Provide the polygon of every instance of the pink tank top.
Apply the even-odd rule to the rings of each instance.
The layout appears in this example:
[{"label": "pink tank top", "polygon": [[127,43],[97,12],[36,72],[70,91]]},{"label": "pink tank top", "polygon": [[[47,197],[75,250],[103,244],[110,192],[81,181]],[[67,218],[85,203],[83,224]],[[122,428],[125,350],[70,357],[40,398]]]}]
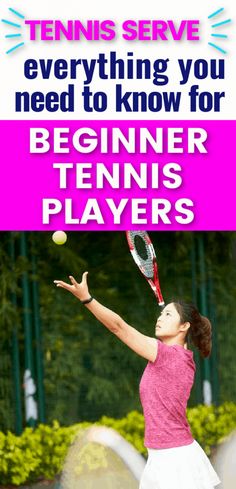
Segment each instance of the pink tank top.
[{"label": "pink tank top", "polygon": [[145,434],[144,445],[149,448],[169,448],[187,445],[193,443],[193,439],[186,416],[186,409],[191,390],[194,380],[194,376],[196,368],[193,356],[193,352],[179,345],[175,345],[169,346],[157,339],[157,356],[155,362],[148,362],[141,379],[140,384],[140,397],[143,409],[145,421]]}]

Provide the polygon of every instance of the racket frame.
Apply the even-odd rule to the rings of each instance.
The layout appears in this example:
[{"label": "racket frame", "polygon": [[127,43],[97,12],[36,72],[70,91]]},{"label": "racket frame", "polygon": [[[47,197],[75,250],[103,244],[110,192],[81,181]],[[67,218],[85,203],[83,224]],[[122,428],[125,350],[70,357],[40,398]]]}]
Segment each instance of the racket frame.
[{"label": "racket frame", "polygon": [[153,279],[146,276],[144,268],[142,265],[138,255],[132,242],[130,236],[130,231],[126,231],[126,235],[131,254],[134,261],[149,284],[157,300],[159,307],[164,308],[165,304],[162,294],[159,281],[158,272],[158,268],[156,256],[154,248],[150,238],[147,232],[143,231],[145,234],[145,238],[142,236],[148,247],[151,255],[152,260],[153,272]]}]

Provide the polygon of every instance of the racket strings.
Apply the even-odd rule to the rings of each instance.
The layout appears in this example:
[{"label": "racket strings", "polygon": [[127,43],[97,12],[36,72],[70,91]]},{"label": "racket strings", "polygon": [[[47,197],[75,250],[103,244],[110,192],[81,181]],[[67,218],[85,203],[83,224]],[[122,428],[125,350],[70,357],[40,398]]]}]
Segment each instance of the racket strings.
[{"label": "racket strings", "polygon": [[148,258],[148,252],[146,244],[141,236],[137,235],[135,235],[134,238],[134,244],[137,252],[140,258],[141,257],[145,262]]},{"label": "racket strings", "polygon": [[133,252],[135,255],[139,265],[143,270],[144,275],[148,278],[152,279],[154,275],[153,262],[153,255],[151,251],[151,246],[146,240],[147,233],[140,231],[130,231],[129,236],[132,244]]}]

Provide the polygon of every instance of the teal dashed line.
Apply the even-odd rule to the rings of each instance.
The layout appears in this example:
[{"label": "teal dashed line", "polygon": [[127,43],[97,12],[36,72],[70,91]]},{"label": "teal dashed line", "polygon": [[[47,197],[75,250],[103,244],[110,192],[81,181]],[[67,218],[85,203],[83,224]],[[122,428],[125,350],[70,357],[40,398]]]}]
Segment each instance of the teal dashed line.
[{"label": "teal dashed line", "polygon": [[17,16],[22,19],[26,18],[21,14],[15,10],[11,8],[9,8],[9,12],[10,11]]},{"label": "teal dashed line", "polygon": [[231,22],[231,19],[228,19],[226,20],[216,24],[212,25],[213,28],[216,27],[226,24]]},{"label": "teal dashed line", "polygon": [[224,38],[228,38],[228,35],[218,34],[211,34],[212,37]]},{"label": "teal dashed line", "polygon": [[12,48],[5,53],[8,54],[9,54],[13,51],[24,45],[24,42],[23,42],[21,43],[20,43]]},{"label": "teal dashed line", "polygon": [[224,8],[220,8],[220,9],[216,11],[210,15],[209,14],[208,19],[210,19],[217,15],[224,10]]},{"label": "teal dashed line", "polygon": [[213,47],[219,51],[224,54],[227,54],[227,52],[218,46],[212,43],[208,42],[209,45]]},{"label": "teal dashed line", "polygon": [[5,35],[5,38],[10,38],[21,37],[21,34],[8,34],[10,35]]},{"label": "teal dashed line", "polygon": [[14,23],[4,19],[1,19],[2,22],[15,27],[20,28],[21,28],[21,25]]}]

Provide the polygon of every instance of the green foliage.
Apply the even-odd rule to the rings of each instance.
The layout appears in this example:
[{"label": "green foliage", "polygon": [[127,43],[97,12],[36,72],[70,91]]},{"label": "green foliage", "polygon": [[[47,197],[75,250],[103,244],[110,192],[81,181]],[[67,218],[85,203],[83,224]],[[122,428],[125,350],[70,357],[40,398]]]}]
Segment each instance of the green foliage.
[{"label": "green foliage", "polygon": [[188,419],[193,436],[202,446],[209,456],[211,452],[211,448],[224,440],[224,438],[236,428],[236,403],[228,402],[217,407],[213,406],[206,406],[200,405],[193,408],[189,408],[187,411]]},{"label": "green foliage", "polygon": [[[19,438],[10,432],[6,434],[0,433],[0,479],[2,484],[13,484],[17,486],[27,482],[32,482],[42,478],[53,479],[61,470],[69,446],[79,432],[89,427],[92,423],[86,422],[62,428],[55,420],[52,425],[40,425],[34,430],[27,428]],[[211,449],[223,441],[226,436],[236,428],[236,403],[226,403],[218,407],[201,405],[188,409],[188,416],[193,436],[200,444],[209,456]],[[113,419],[104,415],[96,424],[113,428],[118,432],[142,454],[146,457],[146,450],[143,444],[144,428],[144,420],[142,415],[136,411],[132,411],[125,417],[121,419]]]},{"label": "green foliage", "polygon": [[11,246],[14,241],[16,233],[1,233],[1,237],[2,239],[0,247],[0,316],[1,338],[1,342],[9,341],[11,333],[19,326],[19,321],[18,319],[19,311],[14,303],[13,296],[17,297],[21,297],[21,285],[19,281],[23,272],[28,269],[28,262],[18,255],[14,262],[11,260],[12,250]]},{"label": "green foliage", "polygon": [[[15,260],[14,265],[11,259],[11,242],[9,233],[1,233],[0,256],[0,360],[0,427],[6,430],[13,429],[14,423],[14,413],[13,409],[14,401],[13,375],[12,368],[12,348],[13,332],[18,335],[20,327],[19,322],[20,311],[17,307],[16,302],[16,298],[21,295],[21,290],[19,284],[19,279],[27,264],[19,257]],[[12,238],[15,233],[11,233]]]},{"label": "green foliage", "polygon": [[144,418],[142,414],[136,411],[132,411],[125,417],[121,419],[114,419],[104,416],[103,416],[99,422],[103,425],[114,429],[138,450],[141,454],[146,455],[147,451],[143,444],[144,432]]},{"label": "green foliage", "polygon": [[0,480],[2,484],[12,484],[18,486],[28,481],[33,482],[41,478],[52,479],[61,470],[62,464],[69,446],[78,431],[89,426],[89,423],[82,423],[68,428],[60,427],[58,422],[54,421],[53,426],[43,425],[39,425],[34,431],[30,428],[26,428],[21,436],[18,437],[10,432],[6,434],[0,433]]}]

